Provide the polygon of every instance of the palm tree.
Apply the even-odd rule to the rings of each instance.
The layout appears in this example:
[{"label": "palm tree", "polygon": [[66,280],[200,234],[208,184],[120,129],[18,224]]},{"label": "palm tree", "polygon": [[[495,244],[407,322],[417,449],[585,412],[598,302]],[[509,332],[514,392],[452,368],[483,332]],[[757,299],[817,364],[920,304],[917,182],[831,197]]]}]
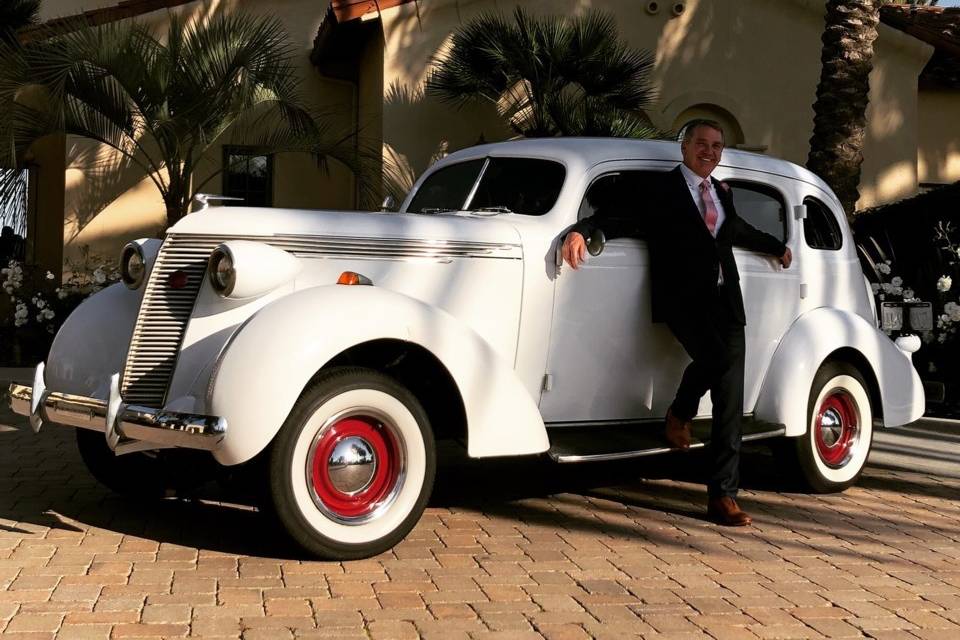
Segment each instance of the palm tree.
[{"label": "palm tree", "polygon": [[169,225],[187,214],[193,196],[205,185],[192,183],[193,172],[205,165],[217,176],[215,153],[223,143],[245,142],[267,153],[299,151],[313,154],[322,165],[329,157],[342,161],[358,175],[363,203],[370,204],[380,196],[380,149],[362,150],[354,132],[334,133],[323,114],[308,109],[298,94],[298,82],[287,36],[277,19],[236,14],[187,23],[171,13],[165,39],[157,39],[146,26],[133,21],[86,28],[9,50],[4,71],[0,69],[0,98],[11,102],[13,126],[5,141],[19,155],[37,138],[56,132],[80,136],[108,146],[145,173],[161,193]]},{"label": "palm tree", "polygon": [[14,39],[17,31],[24,27],[39,23],[40,0],[4,0],[0,5],[0,40],[9,44]]},{"label": "palm tree", "polygon": [[828,0],[826,4],[826,24],[822,39],[822,68],[814,105],[814,131],[811,139],[807,167],[822,177],[837,195],[847,214],[851,216],[859,196],[858,187],[863,159],[862,150],[865,136],[866,110],[869,99],[869,75],[872,68],[873,44],[876,38],[879,19],[879,8],[883,0]]},{"label": "palm tree", "polygon": [[532,17],[518,6],[511,21],[496,13],[485,13],[455,32],[449,52],[436,60],[427,84],[427,92],[459,107],[475,101],[491,103],[515,132],[528,137],[583,135],[638,137],[651,137],[657,134],[642,111],[653,104],[655,96],[648,82],[653,60],[649,52],[631,49],[620,41],[615,21],[612,16],[594,11],[575,17]]},{"label": "palm tree", "polygon": [[[26,235],[28,172],[6,157],[7,162],[0,151],[0,226],[10,226],[20,238]],[[36,24],[39,20],[40,0],[6,0],[0,4],[0,48],[8,48],[15,45],[17,31],[24,27]],[[10,111],[4,102],[0,100],[0,131],[6,130],[10,126],[3,123]]]}]

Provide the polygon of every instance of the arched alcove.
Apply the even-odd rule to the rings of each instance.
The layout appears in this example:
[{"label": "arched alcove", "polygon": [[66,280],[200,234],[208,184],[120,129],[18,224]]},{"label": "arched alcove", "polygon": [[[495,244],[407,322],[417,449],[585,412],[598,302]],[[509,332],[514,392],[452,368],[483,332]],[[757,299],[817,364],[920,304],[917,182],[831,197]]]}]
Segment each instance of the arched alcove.
[{"label": "arched alcove", "polygon": [[672,124],[672,130],[680,134],[683,128],[691,121],[697,119],[709,119],[718,122],[724,131],[725,147],[735,147],[744,143],[744,133],[736,117],[727,110],[714,104],[704,103],[699,103],[686,108],[677,115]]}]

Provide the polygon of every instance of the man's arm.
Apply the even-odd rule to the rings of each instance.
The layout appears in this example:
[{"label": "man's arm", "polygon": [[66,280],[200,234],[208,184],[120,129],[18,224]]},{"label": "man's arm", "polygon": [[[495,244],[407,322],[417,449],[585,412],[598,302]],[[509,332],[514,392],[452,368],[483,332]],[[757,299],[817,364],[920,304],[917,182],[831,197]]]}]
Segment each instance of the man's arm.
[{"label": "man's arm", "polygon": [[753,251],[768,254],[777,257],[785,268],[789,267],[792,262],[792,252],[785,244],[775,237],[757,229],[738,216],[734,216],[731,221],[734,225],[733,232],[733,245]]},{"label": "man's arm", "polygon": [[596,214],[577,222],[567,233],[562,248],[562,257],[573,269],[577,269],[586,259],[586,245],[589,240],[597,231],[602,231],[607,240],[622,237],[639,237],[643,235],[644,231],[641,224],[641,216],[635,215],[629,218]]}]

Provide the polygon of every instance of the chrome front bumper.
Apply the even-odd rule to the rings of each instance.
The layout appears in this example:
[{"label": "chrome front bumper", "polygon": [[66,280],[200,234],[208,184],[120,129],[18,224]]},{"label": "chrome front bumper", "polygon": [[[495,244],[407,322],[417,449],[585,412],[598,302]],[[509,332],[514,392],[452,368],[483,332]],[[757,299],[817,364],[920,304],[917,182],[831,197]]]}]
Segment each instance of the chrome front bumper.
[{"label": "chrome front bumper", "polygon": [[[11,409],[18,414],[28,417],[34,430],[38,432],[44,421],[103,432],[111,449],[121,453],[123,449],[141,450],[148,448],[179,447],[211,451],[216,450],[226,435],[227,423],[222,417],[164,411],[146,407],[123,404],[120,398],[117,383],[118,376],[114,376],[109,401],[46,390],[43,376],[44,366],[41,362],[35,373],[33,386],[12,383],[9,388]],[[135,441],[125,445],[124,440]]]}]

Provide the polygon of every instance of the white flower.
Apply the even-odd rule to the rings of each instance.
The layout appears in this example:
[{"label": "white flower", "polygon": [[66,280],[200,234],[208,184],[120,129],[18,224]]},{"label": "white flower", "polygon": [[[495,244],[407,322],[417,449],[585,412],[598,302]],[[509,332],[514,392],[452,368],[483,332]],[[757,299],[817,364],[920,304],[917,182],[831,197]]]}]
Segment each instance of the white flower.
[{"label": "white flower", "polygon": [[910,301],[915,301],[915,292],[911,289],[908,288],[903,290],[903,294],[904,298]]},{"label": "white flower", "polygon": [[46,302],[43,299],[39,298],[37,298],[33,300],[35,305],[38,309],[42,309],[46,306]]},{"label": "white flower", "polygon": [[880,290],[880,284],[876,283],[871,283],[871,288],[874,295],[876,295]]},{"label": "white flower", "polygon": [[4,288],[6,293],[11,294],[12,294],[14,289],[10,286],[7,286]]},{"label": "white flower", "polygon": [[891,280],[891,284],[895,287],[901,287],[903,283],[903,279],[899,276],[894,276]]},{"label": "white flower", "polygon": [[58,290],[57,293],[59,299],[65,299],[67,296],[67,292],[62,290]]},{"label": "white flower", "polygon": [[936,287],[939,292],[945,292],[949,291],[952,286],[952,277],[947,275],[943,275],[938,279]]},{"label": "white flower", "polygon": [[54,280],[55,279],[55,275],[50,271],[48,270],[45,275],[46,279],[50,280]]},{"label": "white flower", "polygon": [[52,309],[48,308],[47,308],[43,311],[42,315],[43,315],[45,319],[50,320],[54,318],[55,317],[55,313]]},{"label": "white flower", "polygon": [[887,275],[891,273],[891,267],[887,263],[882,263],[877,266],[878,271],[882,274]]},{"label": "white flower", "polygon": [[896,286],[891,286],[891,293],[894,295],[902,295],[903,291],[902,287]]},{"label": "white flower", "polygon": [[107,275],[100,266],[93,272],[93,278],[96,284],[104,284],[107,279]]},{"label": "white flower", "polygon": [[38,323],[42,323],[44,319],[44,315],[43,313],[39,313],[38,315],[37,313],[36,319]]}]

